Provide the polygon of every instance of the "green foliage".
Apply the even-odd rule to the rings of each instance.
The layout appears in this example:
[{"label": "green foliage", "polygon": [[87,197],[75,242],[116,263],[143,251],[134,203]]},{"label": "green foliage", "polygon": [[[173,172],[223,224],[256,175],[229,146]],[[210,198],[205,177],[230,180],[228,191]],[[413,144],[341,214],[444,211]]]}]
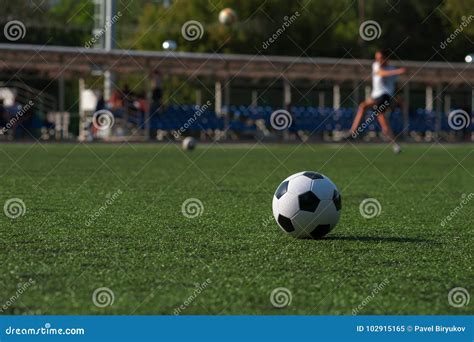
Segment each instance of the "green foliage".
[{"label": "green foliage", "polygon": [[[474,0],[446,0],[442,9],[450,19],[451,27],[455,29],[459,26],[460,22],[469,18],[469,17],[474,15]],[[474,22],[471,22],[464,31],[467,36],[474,39]]]},{"label": "green foliage", "polygon": [[48,11],[48,20],[57,23],[64,23],[74,25],[86,25],[90,26],[91,21],[90,20],[93,13],[93,4],[90,0],[86,1],[66,0],[61,0]]},{"label": "green foliage", "polygon": [[[177,41],[178,51],[262,55],[283,55],[307,57],[372,58],[375,50],[381,47],[393,49],[393,59],[443,61],[463,61],[465,55],[474,52],[474,20],[470,20],[474,6],[474,0],[425,0],[421,1],[373,0],[304,0],[294,1],[272,0],[174,0],[170,7],[163,6],[163,1],[140,0],[122,1],[116,0],[116,10],[122,13],[116,25],[115,48],[122,49],[161,51],[164,40]],[[27,35],[16,43],[82,46],[92,38],[94,4],[92,0],[60,0],[53,2],[21,0],[5,1],[0,18],[0,25],[14,19],[24,21]],[[192,101],[194,94],[191,84],[185,84],[183,78],[166,79],[165,101]],[[360,22],[373,19],[381,25],[381,36],[373,41],[365,41],[360,38],[359,31]],[[204,30],[201,39],[190,41],[183,38],[182,31],[183,24],[192,20],[200,22]],[[226,7],[234,9],[238,17],[237,22],[230,27],[218,23],[219,12]],[[129,75],[122,75],[118,79],[120,87],[127,81],[132,88],[136,86],[143,89],[139,79]],[[444,49],[440,45],[459,28],[463,21],[468,23]],[[360,18],[359,7],[362,2],[365,10]],[[4,36],[0,34],[0,42],[8,42]],[[180,98],[173,99],[178,89]]]},{"label": "green foliage", "polygon": [[[6,2],[1,19],[3,25],[12,20],[19,20],[25,25],[26,31],[25,37],[16,43],[44,44],[53,45],[80,46],[91,37],[93,25],[93,5],[92,1],[58,0],[53,7],[45,1],[36,1],[17,0]],[[0,35],[0,41],[9,42],[4,36]]]},{"label": "green foliage", "polygon": [[[446,23],[451,32],[462,29],[462,34],[458,36],[455,41],[454,41],[450,50],[455,58],[464,57],[466,54],[474,52],[474,4],[474,0],[446,0],[441,10],[445,13],[447,18]],[[457,53],[461,53],[461,55],[456,55]]]},{"label": "green foliage", "polygon": [[[464,1],[459,0],[393,1],[385,1],[366,0],[363,20],[376,20],[383,30],[380,38],[370,42],[362,41],[359,37],[359,21],[358,2],[348,0],[330,1],[321,0],[289,1],[271,0],[264,2],[255,0],[239,1],[235,0],[221,1],[196,0],[194,1],[175,1],[171,7],[167,8],[149,2],[138,19],[139,27],[135,35],[137,48],[148,50],[161,50],[161,43],[169,38],[177,41],[179,51],[208,52],[310,56],[318,56],[371,58],[375,50],[380,47],[388,47],[395,51],[394,57],[416,60],[443,60],[447,58],[457,60],[466,53],[466,44],[471,36],[474,25],[472,23],[450,48],[436,55],[434,48],[439,50],[439,45],[459,25],[462,16],[468,17],[474,0]],[[198,20],[204,26],[204,35],[200,40],[188,42],[181,35],[181,25],[190,20]],[[237,11],[239,21],[231,27],[222,26],[217,20],[219,11],[228,6]],[[297,11],[301,14],[276,40],[265,49],[261,47],[284,23],[284,21]]]},{"label": "green foliage", "polygon": [[[176,40],[179,51],[308,56],[317,56],[371,58],[375,49],[382,46],[394,49],[396,57],[415,60],[447,60],[459,61],[473,50],[474,23],[468,20],[468,24],[449,46],[438,54],[440,44],[471,16],[474,0],[433,0],[415,1],[339,0],[335,1],[317,0],[284,1],[280,0],[268,0],[263,2],[259,0],[174,0],[170,7],[163,6],[163,1],[134,0],[130,1],[116,1],[116,10],[121,11],[122,15],[116,26],[116,47],[125,49],[162,50],[162,43],[166,40]],[[0,21],[5,23],[9,20],[21,19],[27,27],[27,36],[20,42],[27,43],[82,46],[92,36],[94,5],[92,0],[59,0],[52,5],[47,2],[18,0],[5,2]],[[380,38],[369,42],[360,40],[359,27],[361,20],[376,20],[383,30]],[[201,23],[204,31],[201,39],[194,41],[185,40],[181,32],[183,24],[193,19]],[[239,20],[232,26],[221,25],[218,21],[219,12],[226,7],[235,9]],[[264,47],[266,40],[283,30],[276,40]],[[295,13],[299,14],[293,22],[285,27],[285,23]],[[359,4],[364,4],[363,18],[359,18]]]},{"label": "green foliage", "polygon": [[[336,21],[350,1],[341,1],[328,4],[324,0],[306,1],[300,5],[295,2],[283,2],[276,0],[268,1],[262,4],[258,1],[224,1],[213,3],[207,0],[197,0],[190,2],[178,1],[168,8],[153,4],[147,4],[139,20],[139,28],[136,34],[137,47],[143,49],[161,49],[162,42],[169,39],[177,41],[179,51],[210,52],[227,52],[253,54],[263,50],[262,44],[283,25],[286,20],[297,12],[297,18],[279,39],[277,44],[272,44],[265,53],[299,55],[307,48],[311,51],[340,51],[343,44],[355,38],[357,34],[354,23],[354,15],[350,10],[343,20]],[[201,39],[197,41],[188,41],[181,35],[181,28],[189,20],[195,20],[200,22],[205,30]],[[225,7],[235,8],[239,19],[237,23],[230,27],[222,25],[218,22],[218,13]],[[327,27],[330,38],[330,43],[309,45],[308,43],[317,38]],[[325,8],[326,15],[318,17],[317,13],[320,8]]]}]

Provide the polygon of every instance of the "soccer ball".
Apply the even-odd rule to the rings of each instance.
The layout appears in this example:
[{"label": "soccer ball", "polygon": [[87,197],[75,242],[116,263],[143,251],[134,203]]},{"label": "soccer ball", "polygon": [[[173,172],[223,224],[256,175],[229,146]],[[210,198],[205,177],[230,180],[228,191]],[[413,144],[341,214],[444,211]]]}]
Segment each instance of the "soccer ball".
[{"label": "soccer ball", "polygon": [[182,148],[185,150],[193,150],[196,146],[196,139],[192,137],[187,137],[183,140],[182,144]]},{"label": "soccer ball", "polygon": [[336,225],[340,217],[341,205],[341,196],[335,184],[327,177],[321,174],[310,171],[304,171],[290,176],[283,181],[278,187],[273,197],[272,209],[274,217],[281,229],[292,236],[298,238],[310,238],[317,239],[322,237],[331,231]]},{"label": "soccer ball", "polygon": [[226,8],[222,10],[221,10],[219,14],[219,22],[224,25],[230,25],[234,24],[237,20],[237,16],[235,12],[235,11],[230,8]]}]

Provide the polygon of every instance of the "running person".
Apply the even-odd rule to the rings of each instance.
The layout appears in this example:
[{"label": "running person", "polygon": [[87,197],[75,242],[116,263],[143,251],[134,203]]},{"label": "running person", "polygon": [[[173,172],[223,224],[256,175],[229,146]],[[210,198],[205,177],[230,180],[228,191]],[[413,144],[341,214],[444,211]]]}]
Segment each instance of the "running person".
[{"label": "running person", "polygon": [[360,122],[365,112],[369,108],[373,108],[378,121],[382,129],[382,133],[392,142],[393,151],[398,154],[401,150],[400,146],[396,143],[394,134],[386,117],[385,114],[390,106],[390,102],[394,95],[397,76],[406,72],[406,68],[396,68],[388,65],[388,54],[387,50],[381,49],[376,52],[375,57],[375,61],[372,65],[372,89],[371,98],[364,101],[359,105],[357,113],[352,125],[351,130],[352,137],[357,134],[357,133]]}]

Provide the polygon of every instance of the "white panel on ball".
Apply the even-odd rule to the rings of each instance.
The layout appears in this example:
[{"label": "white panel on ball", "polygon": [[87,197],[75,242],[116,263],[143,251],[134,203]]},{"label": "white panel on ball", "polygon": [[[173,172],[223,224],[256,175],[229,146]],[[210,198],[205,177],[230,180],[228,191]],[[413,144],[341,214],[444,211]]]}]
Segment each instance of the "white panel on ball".
[{"label": "white panel on ball", "polygon": [[298,200],[297,196],[295,194],[287,192],[278,200],[278,213],[288,218],[291,218],[299,211]]},{"label": "white panel on ball", "polygon": [[314,213],[309,212],[305,211],[300,211],[292,218],[292,222],[295,229],[295,236],[302,238],[306,238],[310,237],[310,232],[318,225],[315,221],[315,217]]},{"label": "white panel on ball", "polygon": [[273,195],[272,207],[272,211],[275,218],[276,219],[277,219],[279,214],[278,204],[278,200],[275,195],[274,197]]},{"label": "white panel on ball", "polygon": [[297,177],[305,173],[304,172],[304,171],[300,172],[299,172],[295,174],[291,175],[284,180],[284,181],[288,181]]},{"label": "white panel on ball", "polygon": [[333,199],[335,189],[337,190],[336,186],[327,178],[325,177],[322,179],[316,179],[312,181],[311,190],[315,193],[318,198],[322,200],[327,199],[327,200],[332,199]]},{"label": "white panel on ball", "polygon": [[339,219],[340,213],[341,212],[337,211],[333,201],[331,200],[322,200],[319,205],[314,214],[315,220],[319,224],[329,224],[332,226],[336,225]]},{"label": "white panel on ball", "polygon": [[306,192],[311,190],[312,183],[312,179],[303,175],[300,175],[292,179],[290,179],[288,186],[288,191],[294,194],[298,195]]}]

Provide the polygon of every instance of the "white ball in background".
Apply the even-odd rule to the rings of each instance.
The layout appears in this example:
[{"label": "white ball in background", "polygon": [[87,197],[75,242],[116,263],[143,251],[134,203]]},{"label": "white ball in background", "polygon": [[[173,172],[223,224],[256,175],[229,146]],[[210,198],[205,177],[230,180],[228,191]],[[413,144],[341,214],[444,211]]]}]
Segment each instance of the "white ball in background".
[{"label": "white ball in background", "polygon": [[191,137],[187,137],[183,140],[182,145],[183,149],[186,150],[191,150],[195,149],[197,142],[195,138]]},{"label": "white ball in background", "polygon": [[224,8],[226,9],[221,10],[219,14],[219,22],[224,25],[230,25],[234,24],[237,20],[237,16],[235,11],[233,9],[229,8]]}]

